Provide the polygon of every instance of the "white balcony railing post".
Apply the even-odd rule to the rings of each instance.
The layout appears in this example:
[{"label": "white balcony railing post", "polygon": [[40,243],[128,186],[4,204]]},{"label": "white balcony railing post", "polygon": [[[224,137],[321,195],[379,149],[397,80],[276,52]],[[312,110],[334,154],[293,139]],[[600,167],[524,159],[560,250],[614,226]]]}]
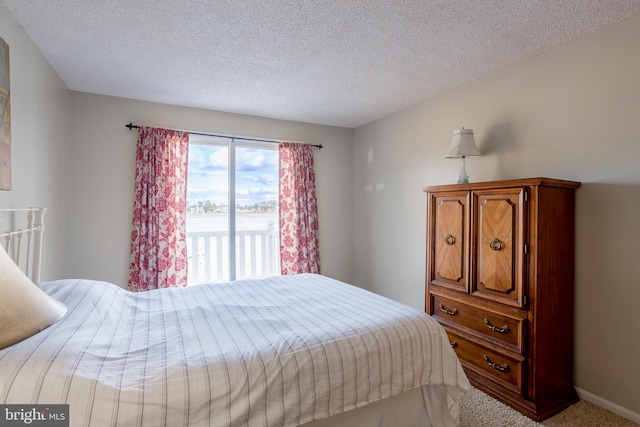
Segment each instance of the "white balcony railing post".
[{"label": "white balcony railing post", "polygon": [[269,220],[267,231],[267,235],[266,242],[267,250],[265,251],[266,259],[265,263],[268,268],[267,275],[276,275],[280,274],[280,251],[278,235],[277,230],[274,225],[274,220]]}]

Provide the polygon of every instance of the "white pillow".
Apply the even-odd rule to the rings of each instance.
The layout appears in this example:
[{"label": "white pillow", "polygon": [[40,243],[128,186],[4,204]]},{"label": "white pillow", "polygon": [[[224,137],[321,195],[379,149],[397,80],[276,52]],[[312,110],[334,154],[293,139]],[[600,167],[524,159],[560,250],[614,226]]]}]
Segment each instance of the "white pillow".
[{"label": "white pillow", "polygon": [[0,243],[0,350],[29,337],[53,324],[66,313],[66,306],[43,292],[26,276],[5,251],[4,247]]}]

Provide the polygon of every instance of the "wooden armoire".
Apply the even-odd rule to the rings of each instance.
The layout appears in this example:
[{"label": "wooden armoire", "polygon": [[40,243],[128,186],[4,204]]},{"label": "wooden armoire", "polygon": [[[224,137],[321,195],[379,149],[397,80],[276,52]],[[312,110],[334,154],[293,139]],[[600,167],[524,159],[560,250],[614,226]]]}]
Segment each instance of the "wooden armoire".
[{"label": "wooden armoire", "polygon": [[575,192],[581,183],[547,178],[530,178],[500,181],[424,187],[427,197],[427,238],[425,310],[443,325],[472,385],[519,411],[533,420],[540,421],[560,411],[578,400],[573,384],[574,266],[574,226]]}]

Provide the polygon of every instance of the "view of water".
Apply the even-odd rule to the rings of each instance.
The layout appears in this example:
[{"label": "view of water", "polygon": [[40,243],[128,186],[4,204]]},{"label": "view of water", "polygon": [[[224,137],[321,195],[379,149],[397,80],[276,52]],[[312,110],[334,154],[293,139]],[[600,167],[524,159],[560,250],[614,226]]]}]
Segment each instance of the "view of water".
[{"label": "view of water", "polygon": [[[187,214],[187,232],[210,231],[220,231],[228,229],[228,218],[227,214],[208,214],[204,216],[201,214]],[[270,220],[277,231],[279,219],[278,213],[273,213],[265,213],[261,214],[251,213],[240,213],[236,214],[236,230],[267,230]]]}]

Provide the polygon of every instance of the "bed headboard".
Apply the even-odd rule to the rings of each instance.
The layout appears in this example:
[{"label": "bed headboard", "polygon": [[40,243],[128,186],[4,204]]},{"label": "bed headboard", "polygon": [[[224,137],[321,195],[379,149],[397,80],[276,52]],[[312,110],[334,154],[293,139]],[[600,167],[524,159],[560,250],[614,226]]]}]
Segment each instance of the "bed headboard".
[{"label": "bed headboard", "polygon": [[36,284],[40,281],[40,275],[42,248],[42,241],[44,229],[44,218],[45,208],[38,208],[6,209],[0,208],[0,243],[15,262],[28,277]]}]

